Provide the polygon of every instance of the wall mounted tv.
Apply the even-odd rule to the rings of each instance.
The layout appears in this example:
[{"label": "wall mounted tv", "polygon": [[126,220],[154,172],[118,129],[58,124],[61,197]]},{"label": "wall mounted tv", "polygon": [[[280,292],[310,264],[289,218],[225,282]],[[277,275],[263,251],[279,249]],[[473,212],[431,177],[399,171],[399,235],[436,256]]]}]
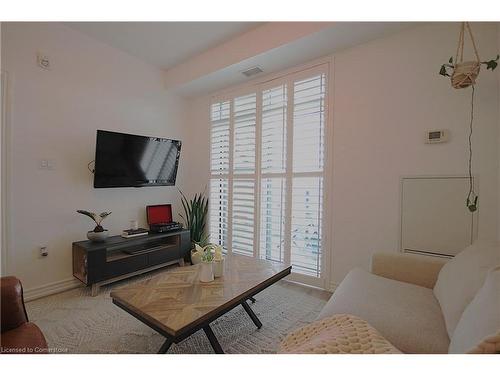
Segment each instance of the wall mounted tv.
[{"label": "wall mounted tv", "polygon": [[94,188],[159,186],[171,186],[175,185],[181,146],[181,141],[155,137],[143,136],[107,131],[97,130],[94,179]]}]

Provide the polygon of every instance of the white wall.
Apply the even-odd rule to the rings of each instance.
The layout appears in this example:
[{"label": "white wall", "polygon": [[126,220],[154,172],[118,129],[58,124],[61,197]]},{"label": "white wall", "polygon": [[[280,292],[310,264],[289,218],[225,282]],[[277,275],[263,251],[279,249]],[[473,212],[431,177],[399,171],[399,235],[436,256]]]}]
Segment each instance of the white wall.
[{"label": "white wall", "polygon": [[[77,209],[114,212],[102,223],[114,235],[129,227],[129,220],[139,218],[140,224],[145,225],[145,206],[149,204],[173,202],[178,213],[178,195],[176,187],[165,187],[106,189],[93,189],[93,177],[87,169],[87,163],[94,159],[96,129],[103,129],[181,139],[186,150],[190,147],[183,124],[184,102],[164,89],[161,71],[146,64],[133,57],[94,40],[60,24],[36,23],[2,23],[2,67],[8,71],[11,82],[9,93],[12,102],[9,149],[9,194],[8,273],[18,275],[27,290],[72,279],[71,256],[71,242],[84,239],[86,232],[94,227],[89,219],[76,213]],[[52,67],[49,72],[36,67],[36,54],[39,51],[49,56]],[[182,150],[177,186],[182,187],[187,175],[186,161],[188,155]],[[40,159],[53,159],[56,165],[53,171],[39,169]],[[38,249],[40,245],[48,245],[49,256],[41,259]]]},{"label": "white wall", "polygon": [[[497,237],[499,242],[500,240],[500,65],[497,69],[498,83],[498,104],[497,102],[498,108],[498,131],[499,135],[498,142],[499,166],[498,175],[499,179],[498,182],[499,186],[498,193],[498,224]],[[497,25],[497,54],[500,54],[500,21]]]},{"label": "white wall", "polygon": [[[454,55],[458,36],[458,23],[442,23],[424,25],[337,53],[334,57],[335,80],[332,101],[334,115],[333,174],[333,211],[332,234],[333,239],[332,278],[335,283],[340,282],[349,270],[357,266],[368,268],[370,256],[375,251],[398,251],[400,188],[400,177],[406,175],[465,175],[467,170],[467,134],[469,114],[470,90],[456,90],[451,88],[449,80],[438,75],[440,65]],[[483,70],[477,84],[474,143],[474,173],[480,177],[480,198],[479,237],[495,239],[498,227],[498,115],[498,96],[496,75]],[[208,179],[208,143],[202,141],[208,138],[208,98],[197,98],[190,101],[189,123],[195,127],[191,130],[198,138],[195,160],[201,161],[189,169],[198,176],[202,186]],[[485,59],[497,54],[497,32],[495,24],[474,24],[473,28],[480,53]],[[452,138],[448,144],[426,145],[423,140],[426,129],[450,129]]]},{"label": "white wall", "polygon": [[[3,88],[1,78],[0,80],[0,176],[2,180],[0,183],[0,212],[3,213],[4,207],[3,202],[3,149],[3,112],[3,97],[2,93]],[[0,217],[0,276],[2,276],[6,273],[5,264],[5,256],[3,246],[3,214]],[[1,34],[2,24],[0,21],[0,73],[2,70],[1,57],[2,53],[1,44],[2,37]]]},{"label": "white wall", "polygon": [[[340,53],[335,58],[334,125],[334,174],[333,267],[334,281],[339,282],[351,268],[357,266],[368,267],[370,254],[376,251],[396,251],[398,247],[399,219],[399,178],[404,175],[464,175],[467,169],[467,137],[471,90],[456,90],[451,88],[449,80],[438,75],[439,66],[455,53],[458,31],[457,23],[426,25]],[[480,178],[479,238],[496,238],[497,225],[498,179],[498,99],[497,84],[494,74],[483,69],[476,86],[474,148],[474,172]],[[473,29],[479,50],[483,59],[496,54],[496,32],[494,24],[474,24]],[[425,145],[422,140],[425,129],[450,129],[452,142],[436,145]]]}]

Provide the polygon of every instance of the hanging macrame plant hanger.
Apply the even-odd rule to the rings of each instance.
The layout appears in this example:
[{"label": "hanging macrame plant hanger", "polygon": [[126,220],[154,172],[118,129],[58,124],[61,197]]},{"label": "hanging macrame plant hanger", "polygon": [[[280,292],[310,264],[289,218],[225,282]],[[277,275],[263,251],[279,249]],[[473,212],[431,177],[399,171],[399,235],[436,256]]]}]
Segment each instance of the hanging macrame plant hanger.
[{"label": "hanging macrame plant hanger", "polygon": [[[481,64],[487,65],[487,70],[494,70],[497,66],[497,62],[500,56],[498,55],[492,60],[481,62],[474,37],[470,26],[468,22],[462,22],[460,28],[458,43],[455,58],[450,57],[448,63],[442,65],[439,74],[445,76],[450,77],[452,87],[456,89],[462,89],[471,86],[471,107],[468,142],[469,153],[468,162],[468,169],[469,189],[466,200],[466,205],[470,212],[475,212],[478,207],[478,196],[475,191],[474,186],[474,179],[472,173],[472,139],[474,112],[474,97],[476,80],[480,72]],[[468,34],[474,52],[475,60],[464,61],[465,34]],[[448,69],[453,69],[450,76]]]},{"label": "hanging macrame plant hanger", "polygon": [[[455,59],[455,64],[453,72],[451,76],[451,83],[453,88],[458,89],[465,88],[475,84],[476,79],[479,75],[481,63],[479,55],[473,35],[468,22],[463,22],[461,25],[458,44]],[[476,60],[464,62],[464,48],[465,30],[469,34],[470,40],[472,45]]]}]

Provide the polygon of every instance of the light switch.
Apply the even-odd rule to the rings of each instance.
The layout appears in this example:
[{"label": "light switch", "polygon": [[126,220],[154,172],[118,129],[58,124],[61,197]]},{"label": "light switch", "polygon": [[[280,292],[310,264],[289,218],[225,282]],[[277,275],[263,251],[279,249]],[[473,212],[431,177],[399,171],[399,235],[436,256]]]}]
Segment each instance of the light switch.
[{"label": "light switch", "polygon": [[40,162],[40,169],[48,169],[48,160],[46,159],[42,159]]},{"label": "light switch", "polygon": [[51,159],[41,159],[39,164],[39,168],[43,170],[55,170],[56,168],[56,164],[55,160]]}]

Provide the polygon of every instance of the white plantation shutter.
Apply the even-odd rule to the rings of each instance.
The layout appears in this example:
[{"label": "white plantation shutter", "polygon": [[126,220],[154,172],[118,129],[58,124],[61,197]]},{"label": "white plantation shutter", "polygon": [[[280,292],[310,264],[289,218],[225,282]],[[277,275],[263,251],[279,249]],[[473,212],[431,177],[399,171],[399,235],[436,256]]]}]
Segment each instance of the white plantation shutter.
[{"label": "white plantation shutter", "polygon": [[259,250],[261,258],[282,262],[285,260],[284,248],[285,234],[285,217],[286,181],[285,176],[286,166],[287,88],[286,84],[279,85],[262,91],[261,150],[261,173],[260,210],[260,237]]},{"label": "white plantation shutter", "polygon": [[210,242],[216,244],[223,246],[223,248],[227,250],[228,244],[228,222],[229,218],[228,213],[228,203],[229,198],[228,193],[228,179],[211,179],[210,182],[209,209],[209,223]]},{"label": "white plantation shutter", "polygon": [[214,103],[211,107],[211,173],[216,174],[227,173],[229,169],[229,146],[230,106],[230,101]]},{"label": "white plantation shutter", "polygon": [[240,97],[234,99],[234,128],[233,165],[234,173],[254,173],[255,169],[255,154],[256,146],[255,142],[256,128],[256,93]]},{"label": "white plantation shutter", "polygon": [[323,165],[324,142],[325,94],[325,75],[323,74],[304,80],[294,82],[293,133],[293,147],[294,151],[293,160],[293,172],[302,172],[323,171]]},{"label": "white plantation shutter", "polygon": [[211,109],[211,151],[210,164],[212,177],[210,181],[209,208],[209,226],[210,242],[218,244],[227,249],[228,245],[228,232],[229,214],[228,210],[229,200],[229,180],[227,174],[229,170],[230,111],[230,101],[225,101],[212,104]]},{"label": "white plantation shutter", "polygon": [[321,254],[322,250],[321,241],[323,189],[324,143],[326,80],[325,73],[305,79],[295,81],[293,87],[293,174],[292,188],[291,263],[295,272],[317,277],[321,277]]},{"label": "white plantation shutter", "polygon": [[255,181],[252,179],[235,179],[233,181],[232,210],[232,252],[240,254],[253,256],[254,250],[254,220],[255,188]]},{"label": "white plantation shutter", "polygon": [[323,255],[324,168],[327,82],[327,65],[321,65],[305,71],[294,73],[256,87],[254,92],[235,96],[231,99],[215,102],[211,107],[211,141],[210,226],[211,242],[222,244],[228,252],[252,256],[292,265],[292,272],[295,280],[321,286],[324,279],[325,267],[322,263]]},{"label": "white plantation shutter", "polygon": [[295,272],[301,273],[312,276],[319,277],[321,273],[321,235],[323,190],[322,181],[322,177],[295,177],[293,181],[292,206],[291,247],[291,263]]},{"label": "white plantation shutter", "polygon": [[261,168],[263,173],[270,172],[279,172],[284,173],[286,165],[286,130],[287,106],[286,85],[283,84],[277,87],[263,91],[262,96],[262,133],[261,148],[262,152],[261,163]]},{"label": "white plantation shutter", "polygon": [[285,197],[286,191],[285,187],[286,183],[284,177],[277,177],[273,178],[263,178],[261,184],[261,191],[260,196],[261,206],[260,211],[261,215],[260,220],[260,258],[282,262],[284,261],[285,220]]}]

